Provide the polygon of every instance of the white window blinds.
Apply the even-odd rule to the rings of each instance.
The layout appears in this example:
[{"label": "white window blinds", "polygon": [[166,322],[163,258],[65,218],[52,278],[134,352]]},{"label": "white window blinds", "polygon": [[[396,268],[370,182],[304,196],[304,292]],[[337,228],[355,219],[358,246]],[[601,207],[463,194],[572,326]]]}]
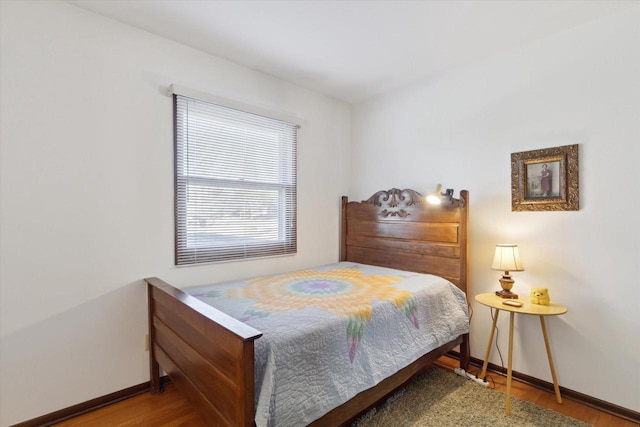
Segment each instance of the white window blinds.
[{"label": "white window blinds", "polygon": [[176,264],[180,265],[296,253],[296,159],[297,125],[179,95],[174,95],[176,216]]}]

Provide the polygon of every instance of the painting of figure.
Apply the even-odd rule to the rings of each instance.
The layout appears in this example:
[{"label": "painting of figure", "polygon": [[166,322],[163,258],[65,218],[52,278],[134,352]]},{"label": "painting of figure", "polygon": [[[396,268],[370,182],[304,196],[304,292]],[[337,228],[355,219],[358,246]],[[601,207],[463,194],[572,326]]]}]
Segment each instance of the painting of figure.
[{"label": "painting of figure", "polygon": [[551,192],[552,184],[552,175],[551,171],[546,163],[542,165],[542,168],[540,182],[542,194],[542,197],[548,197]]},{"label": "painting of figure", "polygon": [[560,172],[560,162],[554,161],[555,162],[533,163],[527,165],[527,198],[555,198],[560,197],[560,184],[559,180]]}]

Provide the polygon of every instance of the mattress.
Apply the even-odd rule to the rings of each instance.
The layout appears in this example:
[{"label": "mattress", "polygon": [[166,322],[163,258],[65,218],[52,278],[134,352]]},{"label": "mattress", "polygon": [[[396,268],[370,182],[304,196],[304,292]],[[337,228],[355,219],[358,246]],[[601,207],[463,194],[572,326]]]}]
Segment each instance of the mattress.
[{"label": "mattress", "polygon": [[427,353],[469,331],[469,321],[465,294],[453,284],[441,277],[349,262],[342,262],[310,269],[244,281],[187,288],[186,292],[262,332],[263,336],[255,342],[256,425],[285,427],[306,425],[408,365]]}]

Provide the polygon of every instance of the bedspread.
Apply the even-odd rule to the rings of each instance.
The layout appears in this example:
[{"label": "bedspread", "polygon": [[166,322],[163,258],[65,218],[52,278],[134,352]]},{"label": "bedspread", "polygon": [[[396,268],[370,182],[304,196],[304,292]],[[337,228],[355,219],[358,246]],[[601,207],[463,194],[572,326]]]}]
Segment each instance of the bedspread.
[{"label": "bedspread", "polygon": [[239,282],[185,289],[190,294],[261,331],[264,335],[255,342],[256,425],[285,427],[306,425],[411,363],[423,355],[467,332],[469,328],[466,298],[463,292],[448,281],[440,277],[348,262],[342,262],[307,270]]}]

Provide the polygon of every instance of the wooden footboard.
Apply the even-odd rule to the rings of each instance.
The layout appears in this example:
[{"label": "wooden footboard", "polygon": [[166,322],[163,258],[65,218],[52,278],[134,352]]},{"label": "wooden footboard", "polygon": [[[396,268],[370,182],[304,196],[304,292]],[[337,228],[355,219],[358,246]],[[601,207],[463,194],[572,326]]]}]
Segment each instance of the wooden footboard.
[{"label": "wooden footboard", "polygon": [[262,336],[260,332],[241,322],[188,295],[157,278],[144,279],[148,284],[151,383],[152,393],[160,393],[160,367],[164,370],[210,426],[254,426],[254,340]]},{"label": "wooden footboard", "polygon": [[[151,392],[156,394],[162,392],[160,381],[160,369],[164,370],[207,423],[216,426],[254,426],[254,375],[254,340],[262,336],[260,332],[204,303],[157,278],[147,278],[149,301],[149,312]],[[360,414],[370,408],[414,376],[425,370],[439,357],[455,347],[468,341],[468,336],[464,335],[432,351],[371,389],[365,390],[344,404],[334,409],[311,425],[318,426],[347,426]]]}]

